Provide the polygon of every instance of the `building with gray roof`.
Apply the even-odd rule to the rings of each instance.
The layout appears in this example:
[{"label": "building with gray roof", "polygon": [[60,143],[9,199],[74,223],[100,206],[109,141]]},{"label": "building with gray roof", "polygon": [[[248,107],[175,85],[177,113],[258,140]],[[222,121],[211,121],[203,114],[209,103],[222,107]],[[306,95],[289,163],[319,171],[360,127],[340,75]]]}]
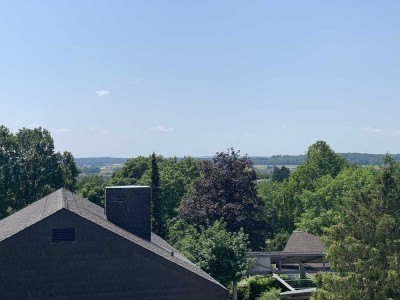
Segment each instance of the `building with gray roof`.
[{"label": "building with gray roof", "polygon": [[0,299],[6,299],[210,299],[228,299],[228,292],[222,285],[192,263],[161,238],[151,233],[150,210],[150,193],[148,188],[125,187],[117,189],[109,188],[106,192],[106,210],[64,189],[59,190],[0,221]]}]

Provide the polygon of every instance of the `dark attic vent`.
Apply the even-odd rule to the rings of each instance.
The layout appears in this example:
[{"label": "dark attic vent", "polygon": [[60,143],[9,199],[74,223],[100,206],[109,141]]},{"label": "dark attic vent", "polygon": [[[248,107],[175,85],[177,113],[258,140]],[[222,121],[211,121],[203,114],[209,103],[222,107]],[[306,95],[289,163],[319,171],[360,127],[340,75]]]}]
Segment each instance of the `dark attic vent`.
[{"label": "dark attic vent", "polygon": [[75,228],[59,228],[55,229],[52,229],[52,242],[56,243],[61,242],[71,242],[75,241]]}]

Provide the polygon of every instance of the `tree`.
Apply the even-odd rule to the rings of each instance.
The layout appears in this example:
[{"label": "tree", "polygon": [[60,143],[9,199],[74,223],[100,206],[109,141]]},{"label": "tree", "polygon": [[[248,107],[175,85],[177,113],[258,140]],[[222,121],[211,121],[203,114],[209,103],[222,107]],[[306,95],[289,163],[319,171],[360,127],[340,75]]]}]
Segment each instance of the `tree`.
[{"label": "tree", "polygon": [[177,210],[181,204],[183,198],[191,189],[192,185],[192,181],[200,176],[199,163],[191,157],[185,157],[179,161],[175,156],[174,158],[164,159],[160,165],[161,188],[164,207],[165,219],[168,220],[177,216]]},{"label": "tree", "polygon": [[292,232],[295,228],[295,213],[297,209],[297,202],[295,201],[293,189],[288,181],[281,182],[267,181],[263,181],[258,184],[258,194],[264,202],[264,218],[270,223],[270,230],[267,235],[268,240],[267,243],[267,248],[269,251],[282,250],[285,245],[287,240]]},{"label": "tree", "polygon": [[119,171],[113,173],[111,177],[111,184],[116,185],[150,185],[151,161],[150,157],[138,156],[139,157],[129,159]]},{"label": "tree", "polygon": [[321,179],[324,177],[333,179],[343,170],[347,168],[348,164],[346,160],[333,152],[326,142],[318,141],[308,148],[306,160],[291,173],[289,179],[282,182],[260,182],[258,191],[260,196],[264,201],[265,213],[265,218],[271,223],[271,230],[268,234],[268,243],[267,248],[270,250],[280,250],[284,245],[288,236],[296,229],[296,225],[307,226],[312,224],[304,224],[309,221],[304,214],[307,208],[306,214],[311,214],[316,230],[322,230],[322,226],[332,224],[329,212],[325,217],[329,217],[327,223],[323,223],[326,219],[320,218],[320,214],[324,214],[324,205],[329,205],[329,201],[325,201],[319,197],[322,195],[314,191],[320,188],[323,180],[328,181],[328,179]]},{"label": "tree", "polygon": [[165,235],[165,226],[163,201],[161,192],[160,183],[160,176],[156,156],[153,151],[151,158],[151,189],[152,211],[152,216],[153,228],[154,232],[162,237],[166,236]]},{"label": "tree", "polygon": [[202,176],[194,181],[192,190],[184,199],[180,209],[180,216],[190,223],[207,227],[211,227],[214,222],[223,218],[226,223],[226,229],[231,232],[238,232],[242,228],[249,237],[252,249],[258,249],[264,245],[265,239],[265,233],[268,224],[262,219],[263,209],[263,203],[257,195],[256,186],[256,175],[250,159],[246,156],[242,157],[233,148],[225,152],[217,153],[212,162],[206,161],[202,162],[200,167]]},{"label": "tree", "polygon": [[313,190],[318,179],[323,176],[328,175],[335,177],[339,174],[342,169],[349,166],[348,162],[344,158],[337,154],[323,141],[318,141],[310,146],[309,147],[307,153],[307,158],[304,163],[297,167],[291,175],[290,178],[291,184],[295,187],[297,191],[306,190]]},{"label": "tree", "polygon": [[12,134],[6,127],[0,125],[0,218],[31,203],[36,200],[41,198],[63,186],[73,189],[76,182],[76,178],[78,173],[72,153],[66,152],[62,155],[54,150],[54,142],[49,132],[41,127],[33,129],[22,128],[16,134]]},{"label": "tree", "polygon": [[178,219],[173,225],[171,230],[170,239],[174,244],[174,246],[199,267],[221,283],[226,286],[232,283],[236,284],[247,272],[250,264],[250,262],[246,255],[246,251],[248,251],[248,239],[246,234],[241,230],[235,234],[227,231],[223,222],[217,221],[210,227],[206,229],[204,228],[197,229],[193,226],[186,223]]},{"label": "tree", "polygon": [[11,204],[11,199],[15,198],[15,191],[17,186],[16,173],[17,168],[16,147],[15,139],[13,135],[6,127],[1,125],[0,128],[0,220],[8,214],[8,209]]},{"label": "tree", "polygon": [[328,230],[325,241],[328,247],[327,257],[332,269],[337,273],[321,275],[318,282],[319,288],[312,299],[400,299],[400,242],[400,165],[390,157],[385,157],[385,164],[376,177],[376,181],[360,189],[354,189],[350,195],[345,200],[341,209],[343,217],[338,224],[333,226]]},{"label": "tree", "polygon": [[17,145],[18,167],[18,175],[19,179],[18,186],[16,204],[17,209],[31,203],[36,200],[41,198],[58,188],[63,186],[62,174],[60,167],[60,155],[54,152],[54,142],[48,130],[40,127],[33,129],[23,128],[16,133],[15,137]]},{"label": "tree", "polygon": [[108,184],[110,180],[106,177],[101,175],[89,175],[85,176],[80,176],[77,182],[77,190],[79,195],[83,197],[96,204],[104,207],[105,197],[105,188]]},{"label": "tree", "polygon": [[127,160],[123,168],[113,173],[110,182],[111,185],[152,185],[152,164],[157,163],[159,187],[156,193],[158,198],[161,191],[161,197],[158,201],[162,201],[162,209],[152,213],[161,214],[158,218],[165,224],[170,219],[174,218],[177,214],[177,210],[181,203],[184,195],[191,189],[192,181],[200,175],[199,165],[197,161],[190,157],[185,157],[180,160],[175,157],[166,159],[161,156],[155,156],[155,160],[152,156],[146,157],[141,156]]},{"label": "tree", "polygon": [[316,235],[322,235],[325,229],[330,227],[338,223],[343,215],[342,208],[344,199],[356,189],[360,190],[370,186],[375,181],[376,175],[376,170],[372,167],[367,168],[359,166],[353,166],[343,170],[334,178],[328,175],[319,178],[314,191],[305,190],[299,197],[302,203],[303,208],[303,212],[296,221],[296,225],[297,229]]},{"label": "tree", "polygon": [[60,159],[61,165],[62,180],[64,183],[64,187],[71,191],[75,191],[76,190],[77,178],[79,174],[79,171],[75,163],[73,155],[69,152],[65,151],[62,155]]},{"label": "tree", "polygon": [[275,166],[273,170],[272,176],[272,180],[278,182],[282,182],[288,179],[290,175],[290,170],[284,166],[283,166],[280,168],[279,168]]}]

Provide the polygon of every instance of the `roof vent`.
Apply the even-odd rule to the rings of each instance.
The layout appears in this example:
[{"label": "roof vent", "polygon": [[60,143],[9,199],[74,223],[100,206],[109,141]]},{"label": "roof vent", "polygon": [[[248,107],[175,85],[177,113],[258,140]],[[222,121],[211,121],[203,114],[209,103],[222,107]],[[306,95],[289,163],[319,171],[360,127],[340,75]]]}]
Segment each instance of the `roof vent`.
[{"label": "roof vent", "polygon": [[64,242],[71,242],[75,241],[75,228],[59,228],[55,229],[52,229],[52,241],[53,243]]}]

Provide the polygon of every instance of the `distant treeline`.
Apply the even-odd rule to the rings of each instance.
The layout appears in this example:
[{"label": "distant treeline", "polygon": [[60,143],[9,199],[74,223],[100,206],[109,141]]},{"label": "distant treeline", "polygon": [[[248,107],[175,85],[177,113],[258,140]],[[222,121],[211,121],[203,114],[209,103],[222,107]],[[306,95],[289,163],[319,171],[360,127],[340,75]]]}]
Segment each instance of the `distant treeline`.
[{"label": "distant treeline", "polygon": [[[251,157],[252,161],[254,165],[299,165],[303,163],[306,159],[306,155],[273,155],[275,156],[267,157],[255,156]],[[351,163],[362,165],[381,165],[384,154],[353,153],[337,153],[341,156],[347,159]],[[76,158],[75,161],[77,165],[81,167],[86,166],[103,166],[117,164],[124,164],[127,160],[127,158],[101,157],[92,157],[88,158]],[[194,159],[199,160],[210,160],[212,157],[194,157]],[[400,160],[400,154],[393,155],[395,160]]]},{"label": "distant treeline", "polygon": [[[275,155],[271,157],[252,157],[252,161],[254,165],[299,165],[303,163],[306,159],[306,155]],[[382,165],[382,161],[385,154],[379,154],[357,153],[337,153],[341,156],[347,159],[350,163],[354,163],[360,165]],[[395,160],[400,160],[400,154],[393,155]]]}]

